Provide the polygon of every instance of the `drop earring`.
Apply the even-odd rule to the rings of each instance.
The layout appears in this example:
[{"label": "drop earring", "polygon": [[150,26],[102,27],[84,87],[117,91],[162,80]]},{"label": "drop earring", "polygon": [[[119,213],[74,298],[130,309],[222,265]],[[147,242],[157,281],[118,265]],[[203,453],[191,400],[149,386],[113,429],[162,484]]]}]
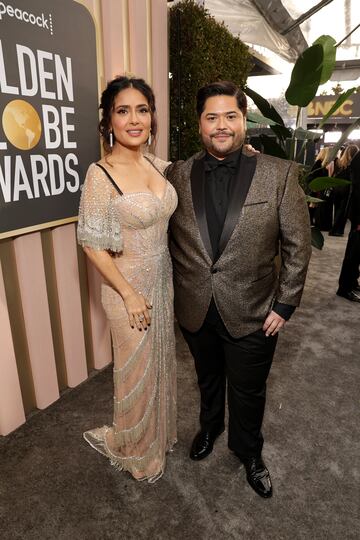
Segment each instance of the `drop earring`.
[{"label": "drop earring", "polygon": [[150,129],[148,138],[147,143],[147,145],[150,146],[152,141],[152,138],[151,131]]},{"label": "drop earring", "polygon": [[113,146],[113,133],[114,132],[110,131],[109,136],[109,143],[111,149]]}]

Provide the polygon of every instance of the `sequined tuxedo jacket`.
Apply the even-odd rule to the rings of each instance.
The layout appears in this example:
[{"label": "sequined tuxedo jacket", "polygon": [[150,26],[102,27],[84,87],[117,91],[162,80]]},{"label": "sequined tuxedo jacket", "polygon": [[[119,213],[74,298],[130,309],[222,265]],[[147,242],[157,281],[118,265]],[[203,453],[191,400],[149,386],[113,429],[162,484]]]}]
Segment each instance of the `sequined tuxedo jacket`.
[{"label": "sequined tuxedo jacket", "polygon": [[[233,337],[241,337],[257,330],[261,327],[275,300],[290,305],[299,306],[311,252],[310,228],[308,212],[304,194],[298,182],[297,164],[270,156],[259,154],[249,156],[243,151],[237,172],[235,184],[227,213],[216,256],[212,252],[205,211],[204,188],[205,179],[204,166],[205,152],[200,152],[186,161],[179,161],[172,164],[166,169],[166,176],[176,189],[178,196],[178,206],[170,221],[170,243],[174,272],[175,314],[180,324],[191,332],[196,332],[203,324],[212,296],[226,328]],[[281,267],[277,272],[275,260],[280,249]]]}]

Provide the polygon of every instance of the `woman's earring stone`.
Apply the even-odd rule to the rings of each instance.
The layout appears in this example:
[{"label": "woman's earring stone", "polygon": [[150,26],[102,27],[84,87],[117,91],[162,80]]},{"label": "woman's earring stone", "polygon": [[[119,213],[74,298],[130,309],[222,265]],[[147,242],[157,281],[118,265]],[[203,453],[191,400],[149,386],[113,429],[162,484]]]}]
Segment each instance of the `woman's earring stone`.
[{"label": "woman's earring stone", "polygon": [[109,144],[112,149],[113,146],[113,133],[114,132],[110,131],[109,136]]}]

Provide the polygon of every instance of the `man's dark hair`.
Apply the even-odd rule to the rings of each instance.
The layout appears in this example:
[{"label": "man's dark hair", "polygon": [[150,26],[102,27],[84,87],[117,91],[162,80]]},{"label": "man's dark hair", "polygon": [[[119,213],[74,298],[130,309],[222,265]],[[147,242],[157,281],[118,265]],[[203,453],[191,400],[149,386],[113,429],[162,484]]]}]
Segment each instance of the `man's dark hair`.
[{"label": "man's dark hair", "polygon": [[247,101],[245,93],[234,83],[230,81],[218,81],[206,85],[199,89],[197,96],[197,112],[199,119],[205,107],[205,103],[208,98],[220,95],[225,95],[232,96],[236,98],[238,107],[245,116],[247,109]]}]

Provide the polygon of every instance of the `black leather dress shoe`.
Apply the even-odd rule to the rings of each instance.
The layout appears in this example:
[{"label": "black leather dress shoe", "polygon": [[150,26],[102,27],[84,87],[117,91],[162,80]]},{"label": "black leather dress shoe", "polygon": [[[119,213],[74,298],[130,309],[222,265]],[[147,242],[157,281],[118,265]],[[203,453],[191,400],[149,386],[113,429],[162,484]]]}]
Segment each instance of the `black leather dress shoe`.
[{"label": "black leather dress shoe", "polygon": [[339,296],[351,301],[360,303],[360,291],[358,292],[354,290],[349,292],[338,290],[336,294]]},{"label": "black leather dress shoe", "polygon": [[212,452],[214,443],[216,439],[224,430],[224,428],[215,434],[207,431],[199,431],[195,437],[192,444],[190,452],[190,459],[197,461],[201,460],[205,458]]},{"label": "black leather dress shoe", "polygon": [[260,455],[259,457],[253,457],[245,459],[242,459],[246,472],[247,480],[249,484],[254,490],[257,494],[264,498],[270,498],[272,495],[272,485],[270,476],[269,472],[264,463]]}]

